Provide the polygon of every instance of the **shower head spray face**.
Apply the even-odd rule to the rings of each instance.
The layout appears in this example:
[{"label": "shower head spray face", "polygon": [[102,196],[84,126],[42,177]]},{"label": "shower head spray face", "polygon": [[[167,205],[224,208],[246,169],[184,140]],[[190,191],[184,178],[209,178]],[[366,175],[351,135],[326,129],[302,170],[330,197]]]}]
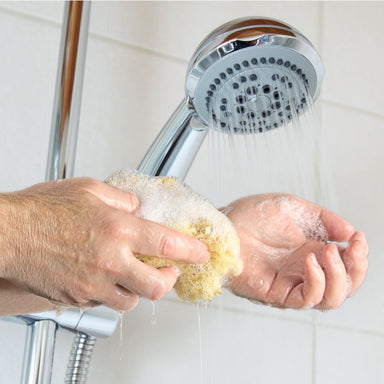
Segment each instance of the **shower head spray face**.
[{"label": "shower head spray face", "polygon": [[320,57],[310,42],[299,32],[290,26],[276,20],[261,18],[236,19],[214,30],[198,47],[189,65],[186,83],[186,93],[198,119],[204,124],[226,131],[246,133],[264,132],[281,126],[307,109],[309,103],[318,97],[324,73],[323,65]]}]

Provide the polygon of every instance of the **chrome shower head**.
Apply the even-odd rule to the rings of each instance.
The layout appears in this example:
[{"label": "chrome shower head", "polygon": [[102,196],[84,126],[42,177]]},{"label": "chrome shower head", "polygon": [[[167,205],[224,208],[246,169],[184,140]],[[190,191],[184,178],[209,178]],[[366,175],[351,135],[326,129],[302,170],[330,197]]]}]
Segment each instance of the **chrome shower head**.
[{"label": "chrome shower head", "polygon": [[312,45],[302,34],[292,27],[277,20],[265,18],[240,18],[227,23],[215,30],[205,38],[195,52],[187,70],[186,87],[186,97],[169,120],[145,156],[138,169],[145,173],[153,175],[171,175],[184,178],[207,132],[207,127],[233,133],[252,133],[265,132],[284,125],[296,115],[300,115],[319,94],[324,72],[321,58]]},{"label": "chrome shower head", "polygon": [[302,34],[292,27],[279,21],[265,18],[240,18],[232,21],[218,28],[206,37],[195,52],[188,68],[186,83],[186,93],[198,119],[204,124],[235,132],[263,132],[283,125],[292,118],[293,113],[300,114],[307,109],[308,96],[315,100],[319,93],[324,71],[320,57],[310,42]]}]

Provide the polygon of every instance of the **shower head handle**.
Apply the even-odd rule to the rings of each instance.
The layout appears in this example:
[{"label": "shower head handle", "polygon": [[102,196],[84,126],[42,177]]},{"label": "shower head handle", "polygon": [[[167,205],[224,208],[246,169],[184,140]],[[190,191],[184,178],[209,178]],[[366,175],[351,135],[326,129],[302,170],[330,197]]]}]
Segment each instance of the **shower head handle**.
[{"label": "shower head handle", "polygon": [[140,164],[138,170],[143,173],[154,176],[172,176],[184,179],[209,129],[194,118],[193,109],[187,97],[179,105],[150,147]]}]

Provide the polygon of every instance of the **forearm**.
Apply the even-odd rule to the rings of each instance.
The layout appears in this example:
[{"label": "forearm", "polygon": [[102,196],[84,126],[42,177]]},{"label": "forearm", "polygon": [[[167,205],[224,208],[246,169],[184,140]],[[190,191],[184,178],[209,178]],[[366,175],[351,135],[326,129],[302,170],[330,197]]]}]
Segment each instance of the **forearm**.
[{"label": "forearm", "polygon": [[32,313],[55,309],[55,306],[46,299],[30,293],[22,288],[16,286],[6,279],[4,275],[7,268],[7,263],[9,260],[9,255],[16,252],[20,245],[20,240],[15,232],[17,229],[16,217],[17,207],[20,203],[16,193],[8,193],[6,194],[0,194],[0,316]]},{"label": "forearm", "polygon": [[16,286],[4,279],[0,279],[0,316],[16,315],[40,312],[57,309],[57,307],[48,300],[46,299],[30,293]]}]

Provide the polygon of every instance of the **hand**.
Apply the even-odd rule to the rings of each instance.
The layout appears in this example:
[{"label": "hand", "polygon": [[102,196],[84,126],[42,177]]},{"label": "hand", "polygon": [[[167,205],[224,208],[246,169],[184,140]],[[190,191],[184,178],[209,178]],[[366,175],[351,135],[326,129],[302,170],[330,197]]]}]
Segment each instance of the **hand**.
[{"label": "hand", "polygon": [[[368,247],[366,239],[362,232],[355,232],[351,224],[330,211],[291,195],[283,194],[267,194],[242,198],[222,209],[234,224],[240,238],[241,248],[241,256],[244,262],[243,273],[229,281],[228,287],[234,294],[262,303],[281,308],[315,308],[325,310],[337,307],[347,298],[354,294],[363,281],[366,272]],[[329,242],[348,242],[348,247]]]},{"label": "hand", "polygon": [[78,178],[39,184],[19,192],[0,195],[0,277],[13,285],[62,305],[84,307],[104,304],[118,310],[129,310],[135,307],[140,295],[155,301],[159,299],[173,287],[177,278],[177,270],[173,267],[166,267],[158,270],[141,262],[135,257],[134,253],[150,256],[155,256],[193,263],[205,262],[209,256],[206,246],[197,240],[152,222],[137,218],[134,214],[139,205],[138,199],[133,195],[89,178]]}]

